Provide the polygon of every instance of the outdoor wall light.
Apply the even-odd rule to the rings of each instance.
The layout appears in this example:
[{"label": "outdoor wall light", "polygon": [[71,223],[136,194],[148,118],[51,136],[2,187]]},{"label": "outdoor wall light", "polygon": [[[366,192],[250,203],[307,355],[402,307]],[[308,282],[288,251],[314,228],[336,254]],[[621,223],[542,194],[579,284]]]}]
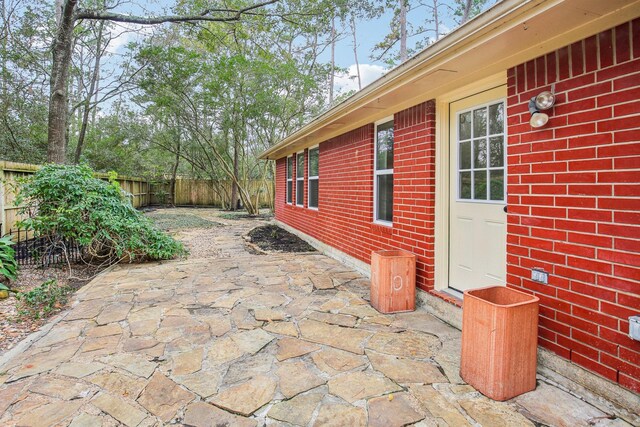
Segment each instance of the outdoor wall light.
[{"label": "outdoor wall light", "polygon": [[555,103],[555,95],[550,91],[545,91],[530,99],[528,106],[529,112],[531,113],[530,124],[532,127],[537,128],[544,126],[549,120],[549,116],[545,113],[541,113],[540,110],[549,110]]}]

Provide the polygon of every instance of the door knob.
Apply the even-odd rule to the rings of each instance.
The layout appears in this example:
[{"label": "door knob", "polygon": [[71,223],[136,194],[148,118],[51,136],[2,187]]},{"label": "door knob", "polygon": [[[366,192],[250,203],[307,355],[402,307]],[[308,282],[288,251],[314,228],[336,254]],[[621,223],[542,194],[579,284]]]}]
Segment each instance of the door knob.
[{"label": "door knob", "polygon": [[503,208],[504,212],[507,213],[508,209],[507,210],[507,206],[506,204]]}]

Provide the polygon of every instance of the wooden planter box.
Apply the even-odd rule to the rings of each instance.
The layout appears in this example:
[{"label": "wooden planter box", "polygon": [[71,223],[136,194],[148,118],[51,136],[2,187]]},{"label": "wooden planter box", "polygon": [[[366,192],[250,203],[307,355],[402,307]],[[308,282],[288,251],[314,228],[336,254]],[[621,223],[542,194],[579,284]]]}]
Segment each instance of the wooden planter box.
[{"label": "wooden planter box", "polygon": [[395,313],[415,310],[415,288],[416,264],[415,255],[409,252],[400,250],[384,250],[372,253],[371,264],[372,272],[370,294],[371,305],[381,313]]},{"label": "wooden planter box", "polygon": [[529,294],[500,286],[464,291],[461,364],[460,375],[465,381],[487,396],[495,400],[502,401],[535,389],[536,385],[536,371],[538,311],[539,298]]}]

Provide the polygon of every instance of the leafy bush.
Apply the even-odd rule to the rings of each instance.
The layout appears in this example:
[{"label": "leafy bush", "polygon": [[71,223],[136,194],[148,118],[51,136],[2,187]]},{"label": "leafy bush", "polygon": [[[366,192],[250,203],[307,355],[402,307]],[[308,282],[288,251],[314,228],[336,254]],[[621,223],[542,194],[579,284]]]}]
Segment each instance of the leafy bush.
[{"label": "leafy bush", "polygon": [[71,290],[69,287],[60,286],[54,278],[46,281],[39,286],[27,292],[18,293],[17,297],[19,301],[18,308],[18,315],[23,318],[26,317],[34,319],[39,319],[48,316],[54,309],[62,307],[67,301],[67,296]]},{"label": "leafy bush", "polygon": [[17,262],[15,258],[15,251],[11,246],[15,243],[11,240],[11,236],[6,236],[0,238],[0,275],[9,280],[15,280],[17,273]]},{"label": "leafy bush", "polygon": [[152,259],[169,259],[185,253],[183,245],[156,228],[151,221],[134,208],[115,180],[115,173],[110,175],[109,182],[95,178],[93,171],[89,167],[82,165],[75,166],[50,164],[42,168],[23,182],[19,196],[20,202],[26,206],[23,210],[30,215],[19,225],[33,230],[40,235],[59,235],[66,238],[73,238],[86,248],[87,254],[93,262],[113,263],[121,260]]}]

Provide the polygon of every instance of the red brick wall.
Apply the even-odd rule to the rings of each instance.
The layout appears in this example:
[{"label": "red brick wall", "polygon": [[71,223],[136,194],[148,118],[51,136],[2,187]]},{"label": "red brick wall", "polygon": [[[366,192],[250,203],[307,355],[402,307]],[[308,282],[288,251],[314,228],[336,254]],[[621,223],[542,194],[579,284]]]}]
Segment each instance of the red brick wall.
[{"label": "red brick wall", "polygon": [[387,227],[373,223],[373,147],[374,128],[371,124],[319,144],[319,211],[307,209],[307,166],[305,161],[305,208],[286,204],[286,158],[278,159],[276,170],[276,218],[293,227],[368,264],[373,250],[397,248],[409,250],[417,255],[417,283],[420,288],[427,290],[433,289],[434,244],[433,240],[435,179],[435,107],[433,102],[427,102],[398,113],[394,116],[394,227]]},{"label": "red brick wall", "polygon": [[[541,298],[539,341],[540,345],[592,371],[635,391],[640,391],[640,343],[628,337],[628,316],[640,314],[640,22],[636,19],[633,23],[627,23],[518,66],[508,71],[508,236],[507,259],[508,285],[532,291]],[[549,111],[550,120],[546,126],[535,130],[529,126],[528,100],[542,90],[549,90],[554,83],[557,97],[556,106]],[[532,267],[542,267],[550,273],[548,286],[529,281]]]}]

